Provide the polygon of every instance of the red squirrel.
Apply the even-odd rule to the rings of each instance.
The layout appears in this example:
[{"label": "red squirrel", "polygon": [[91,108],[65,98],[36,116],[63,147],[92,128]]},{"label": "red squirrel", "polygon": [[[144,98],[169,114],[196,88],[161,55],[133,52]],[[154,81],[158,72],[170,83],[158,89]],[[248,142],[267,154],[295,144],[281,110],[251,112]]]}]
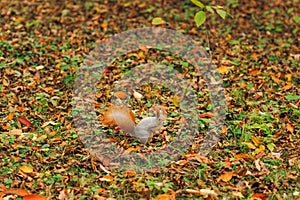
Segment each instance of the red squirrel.
[{"label": "red squirrel", "polygon": [[146,143],[147,143],[149,139],[153,137],[154,133],[161,128],[163,124],[166,119],[166,113],[165,109],[161,106],[153,106],[150,110],[154,110],[155,116],[153,117],[147,117],[143,119],[136,125],[135,124],[135,118],[133,112],[129,109],[123,106],[111,105],[108,110],[104,112],[103,117],[103,121],[102,119],[103,124],[110,125],[118,126],[121,129],[132,136],[139,138],[140,142],[145,144]]}]

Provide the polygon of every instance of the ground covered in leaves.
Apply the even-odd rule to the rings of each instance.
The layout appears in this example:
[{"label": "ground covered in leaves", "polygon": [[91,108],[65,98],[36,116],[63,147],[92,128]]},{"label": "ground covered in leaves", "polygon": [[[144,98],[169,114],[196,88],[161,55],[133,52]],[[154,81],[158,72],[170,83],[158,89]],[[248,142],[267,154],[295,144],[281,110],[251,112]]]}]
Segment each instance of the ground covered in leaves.
[{"label": "ground covered in leaves", "polygon": [[[142,199],[300,199],[300,147],[300,47],[300,0],[250,1],[212,1],[213,5],[229,6],[232,17],[223,20],[217,16],[209,15],[203,26],[197,29],[192,19],[198,8],[188,1],[105,1],[101,3],[92,1],[36,1],[5,1],[0,3],[0,166],[0,199],[7,199]],[[73,86],[78,69],[87,55],[97,43],[123,31],[137,28],[153,26],[151,22],[154,17],[160,17],[167,23],[157,26],[171,28],[187,34],[211,51],[212,59],[222,76],[226,93],[227,111],[225,125],[221,132],[221,139],[206,157],[197,155],[197,148],[192,145],[188,152],[177,160],[161,168],[154,168],[143,173],[113,170],[105,162],[95,159],[82,143],[73,127],[72,108]],[[114,90],[113,86],[129,68],[145,63],[157,62],[171,65],[182,73],[181,77],[191,81],[197,93],[199,114],[201,127],[195,141],[201,141],[210,118],[210,102],[202,80],[193,73],[193,66],[172,54],[153,49],[142,49],[119,58],[111,65],[105,76],[105,80],[99,81],[95,104],[99,116],[109,101],[115,96],[120,97],[125,95]],[[138,87],[129,104],[139,119],[148,115],[149,109],[153,104],[164,104],[168,112],[168,120],[160,136],[154,137],[153,142],[144,146],[132,138],[122,135],[118,129],[106,128],[110,138],[105,142],[117,144],[132,151],[152,151],[163,146],[174,134],[181,122],[179,105],[181,101],[165,87],[158,85]]]}]

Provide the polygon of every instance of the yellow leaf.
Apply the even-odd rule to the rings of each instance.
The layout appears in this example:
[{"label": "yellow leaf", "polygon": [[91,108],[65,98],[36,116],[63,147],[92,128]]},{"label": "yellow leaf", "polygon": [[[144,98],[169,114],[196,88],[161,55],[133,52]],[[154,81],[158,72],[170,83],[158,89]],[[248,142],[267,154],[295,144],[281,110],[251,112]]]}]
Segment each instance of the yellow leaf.
[{"label": "yellow leaf", "polygon": [[258,147],[255,151],[255,154],[257,154],[265,150],[265,146],[264,145],[260,145],[259,148]]},{"label": "yellow leaf", "polygon": [[260,141],[258,140],[259,139],[254,136],[251,137],[253,138],[251,138],[253,142],[255,145],[255,146],[259,146],[260,145]]},{"label": "yellow leaf", "polygon": [[226,74],[229,70],[229,68],[225,66],[222,66],[218,68],[219,72],[222,74]]},{"label": "yellow leaf", "polygon": [[179,107],[178,97],[179,96],[175,95],[173,97],[173,104],[177,107]]},{"label": "yellow leaf", "polygon": [[217,178],[218,183],[220,180],[221,180],[225,182],[227,182],[231,180],[233,176],[233,173],[225,173],[223,174]]},{"label": "yellow leaf", "polygon": [[249,148],[252,149],[256,149],[256,146],[254,145],[250,142],[243,142],[241,143],[245,145]]},{"label": "yellow leaf", "polygon": [[32,173],[33,172],[33,168],[29,166],[24,165],[20,167],[20,170],[25,173]]},{"label": "yellow leaf", "polygon": [[292,80],[292,74],[286,74],[285,76],[288,82],[291,82]]}]

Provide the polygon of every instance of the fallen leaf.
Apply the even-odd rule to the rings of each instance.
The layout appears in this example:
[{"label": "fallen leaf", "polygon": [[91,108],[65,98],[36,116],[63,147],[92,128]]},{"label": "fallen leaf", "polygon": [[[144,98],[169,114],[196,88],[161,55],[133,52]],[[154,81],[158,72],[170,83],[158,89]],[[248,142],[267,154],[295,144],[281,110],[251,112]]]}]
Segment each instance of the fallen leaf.
[{"label": "fallen leaf", "polygon": [[22,197],[29,194],[26,190],[23,189],[11,188],[6,190],[2,193],[7,194],[12,194],[17,195]]},{"label": "fallen leaf", "polygon": [[194,189],[187,189],[186,188],[185,193],[192,194],[199,194],[202,193],[198,190]]},{"label": "fallen leaf", "polygon": [[247,146],[248,148],[252,149],[256,149],[256,146],[250,142],[244,142],[240,143],[243,144]]},{"label": "fallen leaf", "polygon": [[218,68],[218,71],[222,74],[226,74],[229,70],[229,68],[225,66],[222,66]]},{"label": "fallen leaf", "polygon": [[134,91],[133,95],[135,99],[140,100],[143,98],[143,95],[140,93],[134,90]]},{"label": "fallen leaf", "polygon": [[25,173],[32,173],[33,172],[33,168],[29,166],[24,165],[20,167],[20,170]]},{"label": "fallen leaf", "polygon": [[19,136],[22,135],[22,129],[14,129],[10,131],[11,134],[15,136]]},{"label": "fallen leaf", "polygon": [[267,195],[262,193],[256,193],[252,195],[250,199],[251,200],[266,200],[267,199]]},{"label": "fallen leaf", "polygon": [[179,96],[175,95],[173,97],[173,104],[177,107],[179,107],[178,97]]},{"label": "fallen leaf", "polygon": [[12,113],[9,113],[8,118],[8,120],[12,120],[14,116],[14,113],[10,112]]},{"label": "fallen leaf", "polygon": [[24,195],[23,200],[46,200],[46,198],[42,196],[35,194],[30,194],[25,196]]},{"label": "fallen leaf", "polygon": [[20,123],[24,125],[24,126],[31,127],[32,125],[30,121],[25,118],[21,117],[16,118],[20,121]]},{"label": "fallen leaf", "polygon": [[213,113],[209,112],[207,113],[203,113],[198,116],[201,118],[211,118],[213,115]]},{"label": "fallen leaf", "polygon": [[260,145],[260,141],[258,140],[259,139],[254,136],[251,137],[251,138],[255,146],[259,146]]},{"label": "fallen leaf", "polygon": [[221,180],[225,182],[227,182],[231,180],[233,176],[233,173],[225,173],[223,174],[217,178],[218,183],[220,180]]},{"label": "fallen leaf", "polygon": [[287,124],[286,127],[287,131],[289,131],[291,133],[295,132],[294,131],[294,127],[290,124]]},{"label": "fallen leaf", "polygon": [[216,192],[214,190],[206,189],[200,189],[200,194],[204,196],[205,197],[209,196],[207,195],[217,196]]},{"label": "fallen leaf", "polygon": [[234,157],[235,160],[250,159],[254,160],[254,156],[253,156],[249,154],[241,153],[243,154],[236,154]]},{"label": "fallen leaf", "polygon": [[115,91],[114,96],[116,96],[118,98],[124,99],[125,98],[128,96],[126,92],[120,91],[116,92]]},{"label": "fallen leaf", "polygon": [[161,194],[157,196],[156,196],[155,200],[171,200],[175,199],[175,195],[171,194]]}]

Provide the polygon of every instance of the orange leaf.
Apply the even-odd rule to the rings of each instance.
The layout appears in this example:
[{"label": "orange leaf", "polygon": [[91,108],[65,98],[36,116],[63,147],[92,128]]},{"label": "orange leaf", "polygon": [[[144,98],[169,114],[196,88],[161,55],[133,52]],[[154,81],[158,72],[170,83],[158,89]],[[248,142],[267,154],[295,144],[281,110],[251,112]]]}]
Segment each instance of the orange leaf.
[{"label": "orange leaf", "polygon": [[122,99],[127,97],[128,96],[127,93],[126,93],[122,91],[117,91],[119,92],[115,92],[114,95],[115,96],[119,98],[123,98]]},{"label": "orange leaf", "polygon": [[24,165],[20,167],[20,170],[25,173],[32,173],[33,172],[33,168],[29,166]]},{"label": "orange leaf", "polygon": [[209,112],[208,113],[204,113],[199,115],[200,118],[211,118],[213,115],[213,113]]},{"label": "orange leaf", "polygon": [[227,182],[231,180],[233,176],[233,173],[225,173],[223,174],[217,178],[218,183],[220,180],[221,180],[225,182]]},{"label": "orange leaf", "polygon": [[22,197],[29,194],[26,190],[23,189],[11,188],[6,190],[5,189],[4,194],[10,194],[17,195]]},{"label": "orange leaf", "polygon": [[161,194],[157,196],[156,196],[155,200],[171,200],[175,199],[175,195],[171,194]]},{"label": "orange leaf", "polygon": [[255,199],[258,200],[256,199],[265,200],[267,199],[267,195],[262,193],[255,193],[255,195],[254,193],[250,199],[253,200]]},{"label": "orange leaf", "polygon": [[242,154],[238,154],[234,156],[235,161],[236,160],[249,159],[255,160],[254,159],[254,157],[252,155],[243,153]]},{"label": "orange leaf", "polygon": [[294,127],[290,124],[287,124],[286,127],[287,130],[291,133],[295,132],[294,131]]},{"label": "orange leaf", "polygon": [[35,194],[30,194],[25,196],[24,195],[23,200],[46,200],[46,198],[42,196]]},{"label": "orange leaf", "polygon": [[287,84],[283,87],[283,91],[284,89],[285,91],[291,89],[293,85],[291,82],[290,82],[286,83]]},{"label": "orange leaf", "polygon": [[222,66],[218,68],[219,72],[222,74],[226,74],[229,70],[229,68],[225,66]]},{"label": "orange leaf", "polygon": [[9,113],[8,118],[8,120],[12,120],[14,116],[14,113]]},{"label": "orange leaf", "polygon": [[32,125],[30,121],[25,118],[21,117],[16,118],[20,121],[20,123],[24,125],[24,126],[31,127]]}]

